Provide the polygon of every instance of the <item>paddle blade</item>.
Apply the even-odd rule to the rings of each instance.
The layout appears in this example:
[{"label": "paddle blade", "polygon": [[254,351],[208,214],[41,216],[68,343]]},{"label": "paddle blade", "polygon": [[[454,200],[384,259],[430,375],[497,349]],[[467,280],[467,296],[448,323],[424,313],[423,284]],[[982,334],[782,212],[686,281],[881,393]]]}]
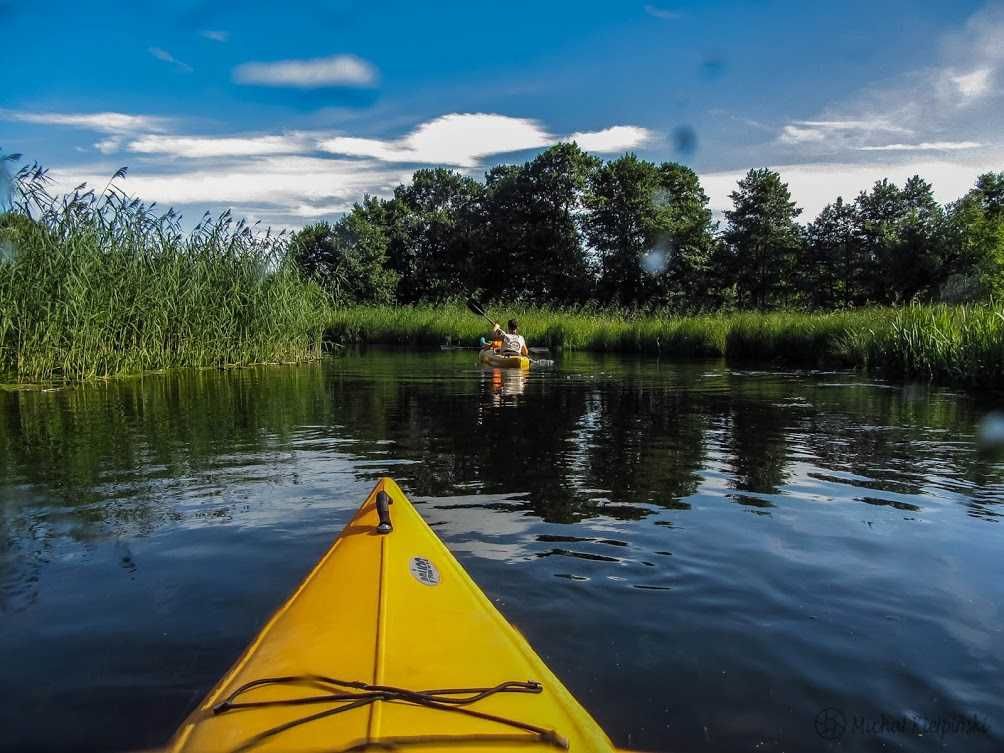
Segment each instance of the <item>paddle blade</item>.
[{"label": "paddle blade", "polygon": [[486,312],[476,300],[472,298],[468,298],[466,302],[467,307],[475,314],[479,316],[486,317]]},{"label": "paddle blade", "polygon": [[555,361],[547,359],[532,360],[532,365],[534,369],[549,369],[555,367]]}]

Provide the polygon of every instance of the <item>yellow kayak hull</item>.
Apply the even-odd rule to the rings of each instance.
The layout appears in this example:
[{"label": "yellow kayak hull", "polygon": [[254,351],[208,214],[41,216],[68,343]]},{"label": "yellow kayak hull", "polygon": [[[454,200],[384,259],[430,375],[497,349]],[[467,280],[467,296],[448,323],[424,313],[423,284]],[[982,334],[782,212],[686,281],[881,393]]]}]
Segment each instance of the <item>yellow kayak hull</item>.
[{"label": "yellow kayak hull", "polygon": [[[489,601],[391,479],[381,479],[337,540],[287,601],[275,613],[232,668],[181,726],[169,746],[169,751],[327,751],[379,749],[389,746],[456,753],[490,749],[523,751],[567,748],[576,751],[613,751],[606,734]],[[518,680],[517,684],[450,711],[450,699],[465,698],[458,689],[488,689]],[[391,533],[378,533],[377,500],[390,501]],[[449,695],[406,695],[413,690]],[[374,686],[408,692],[373,691]],[[357,685],[332,685],[332,679]]]},{"label": "yellow kayak hull", "polygon": [[500,368],[529,369],[531,365],[531,359],[525,356],[517,355],[502,355],[489,348],[484,348],[479,353],[479,360],[482,364],[493,367]]}]

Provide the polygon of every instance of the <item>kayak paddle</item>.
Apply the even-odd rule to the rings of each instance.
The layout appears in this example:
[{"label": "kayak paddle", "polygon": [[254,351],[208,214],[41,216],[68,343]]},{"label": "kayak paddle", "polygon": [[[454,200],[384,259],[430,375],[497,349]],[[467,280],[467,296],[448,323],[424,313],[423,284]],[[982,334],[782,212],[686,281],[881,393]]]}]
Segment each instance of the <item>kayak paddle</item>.
[{"label": "kayak paddle", "polygon": [[466,302],[467,307],[476,315],[483,317],[492,324],[498,328],[499,324],[489,317],[485,310],[473,297],[469,297]]}]

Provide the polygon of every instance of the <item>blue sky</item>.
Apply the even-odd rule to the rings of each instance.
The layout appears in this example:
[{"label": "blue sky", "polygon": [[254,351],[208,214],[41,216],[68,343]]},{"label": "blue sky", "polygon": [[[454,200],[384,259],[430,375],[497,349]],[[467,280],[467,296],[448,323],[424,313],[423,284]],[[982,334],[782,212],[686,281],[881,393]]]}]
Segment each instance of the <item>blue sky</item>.
[{"label": "blue sky", "polygon": [[724,208],[735,179],[752,166],[779,168],[809,218],[837,194],[852,196],[882,175],[901,181],[917,171],[932,181],[941,200],[955,199],[983,169],[1004,169],[1004,2],[784,2],[773,0],[687,2],[387,3],[336,1],[264,3],[230,1],[35,4],[0,0],[0,27],[5,30],[0,60],[0,149],[46,164],[62,189],[86,181],[103,184],[119,166],[130,166],[123,188],[145,199],[180,208],[189,218],[227,207],[270,224],[291,225],[336,217],[366,192],[385,196],[417,167],[444,165],[478,176],[491,164],[525,157],[569,137],[604,158],[631,150],[648,159],[683,161],[699,172],[716,210]]}]

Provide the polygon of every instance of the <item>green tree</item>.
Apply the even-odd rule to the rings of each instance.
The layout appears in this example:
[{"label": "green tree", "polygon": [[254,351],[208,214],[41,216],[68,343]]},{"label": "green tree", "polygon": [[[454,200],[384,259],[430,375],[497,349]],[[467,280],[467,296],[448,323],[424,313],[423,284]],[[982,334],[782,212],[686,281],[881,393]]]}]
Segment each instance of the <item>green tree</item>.
[{"label": "green tree", "polygon": [[993,298],[997,300],[1004,298],[1004,172],[980,175],[974,188],[961,199],[949,206],[947,211],[940,298],[952,302],[963,302]]},{"label": "green tree", "polygon": [[762,309],[774,304],[789,301],[794,287],[793,279],[798,253],[802,243],[801,232],[794,219],[803,211],[792,201],[788,187],[777,173],[766,168],[750,170],[730,195],[734,207],[724,213],[728,224],[723,238],[728,248],[728,272],[735,284],[738,304]]},{"label": "green tree", "polygon": [[902,212],[902,196],[899,188],[886,178],[876,182],[869,192],[861,192],[855,202],[855,209],[858,216],[858,233],[866,260],[867,273],[863,280],[863,293],[868,301],[887,303],[892,300],[892,292],[889,287],[889,281],[884,273],[888,259],[892,257],[899,240],[899,223]]},{"label": "green tree", "polygon": [[806,229],[806,252],[802,257],[802,273],[801,278],[806,299],[814,306],[820,308],[847,307],[863,303],[862,292],[862,280],[866,272],[865,262],[857,230],[858,220],[854,205],[845,203],[839,196],[835,202],[827,205]]},{"label": "green tree", "polygon": [[379,207],[379,200],[367,197],[362,205],[356,204],[351,212],[333,224],[319,223],[305,227],[292,238],[291,249],[296,264],[308,276],[318,281],[338,304],[363,302],[372,303],[388,303],[393,300],[397,274],[387,266],[388,239],[384,228],[369,216],[373,209]]},{"label": "green tree", "polygon": [[899,230],[899,242],[892,257],[886,262],[886,274],[895,293],[897,301],[908,302],[935,294],[940,283],[942,244],[944,237],[944,211],[934,197],[932,185],[916,175],[907,180],[902,191],[903,214]]},{"label": "green tree", "polygon": [[708,199],[695,172],[674,162],[657,166],[630,154],[603,165],[592,174],[586,205],[589,211],[585,223],[586,237],[600,260],[600,295],[627,305],[652,304],[669,305],[675,308],[700,308],[707,304],[709,263],[714,244]]},{"label": "green tree", "polygon": [[1004,171],[986,173],[979,176],[974,191],[975,195],[979,200],[985,212],[993,219],[1000,219],[1004,213]]},{"label": "green tree", "polygon": [[902,190],[886,178],[876,182],[870,192],[861,192],[855,203],[858,219],[858,231],[868,271],[862,282],[867,301],[892,304],[908,302],[931,292],[938,287],[944,220],[942,209],[934,199],[931,185],[917,175],[907,180]]},{"label": "green tree", "polygon": [[476,263],[480,286],[491,297],[521,298],[542,303],[572,303],[584,300],[591,293],[593,273],[582,242],[583,200],[590,173],[598,167],[599,160],[585,153],[575,143],[562,143],[546,150],[524,165],[504,165],[493,168],[486,175],[486,193],[481,215]]},{"label": "green tree", "polygon": [[717,245],[715,237],[716,225],[713,221],[708,198],[702,187],[698,176],[692,169],[680,164],[667,162],[660,165],[658,198],[661,205],[665,230],[661,243],[665,254],[665,272],[656,279],[656,301],[682,310],[703,309],[715,302],[712,291],[718,286],[712,278],[712,261]]},{"label": "green tree", "polygon": [[484,191],[480,183],[455,171],[438,168],[416,170],[410,184],[398,186],[391,201],[383,205],[381,220],[387,229],[390,240],[389,253],[390,266],[398,274],[397,299],[405,304],[425,300],[439,300],[456,295],[467,287],[471,281],[475,250],[475,229]]},{"label": "green tree", "polygon": [[656,201],[660,175],[658,168],[652,163],[629,154],[600,166],[591,176],[589,193],[586,203],[588,210],[584,225],[586,237],[598,256],[600,269],[599,292],[603,299],[633,306],[648,300],[652,292],[651,279],[643,264],[645,258],[652,250],[658,234],[665,229],[665,218]]}]

